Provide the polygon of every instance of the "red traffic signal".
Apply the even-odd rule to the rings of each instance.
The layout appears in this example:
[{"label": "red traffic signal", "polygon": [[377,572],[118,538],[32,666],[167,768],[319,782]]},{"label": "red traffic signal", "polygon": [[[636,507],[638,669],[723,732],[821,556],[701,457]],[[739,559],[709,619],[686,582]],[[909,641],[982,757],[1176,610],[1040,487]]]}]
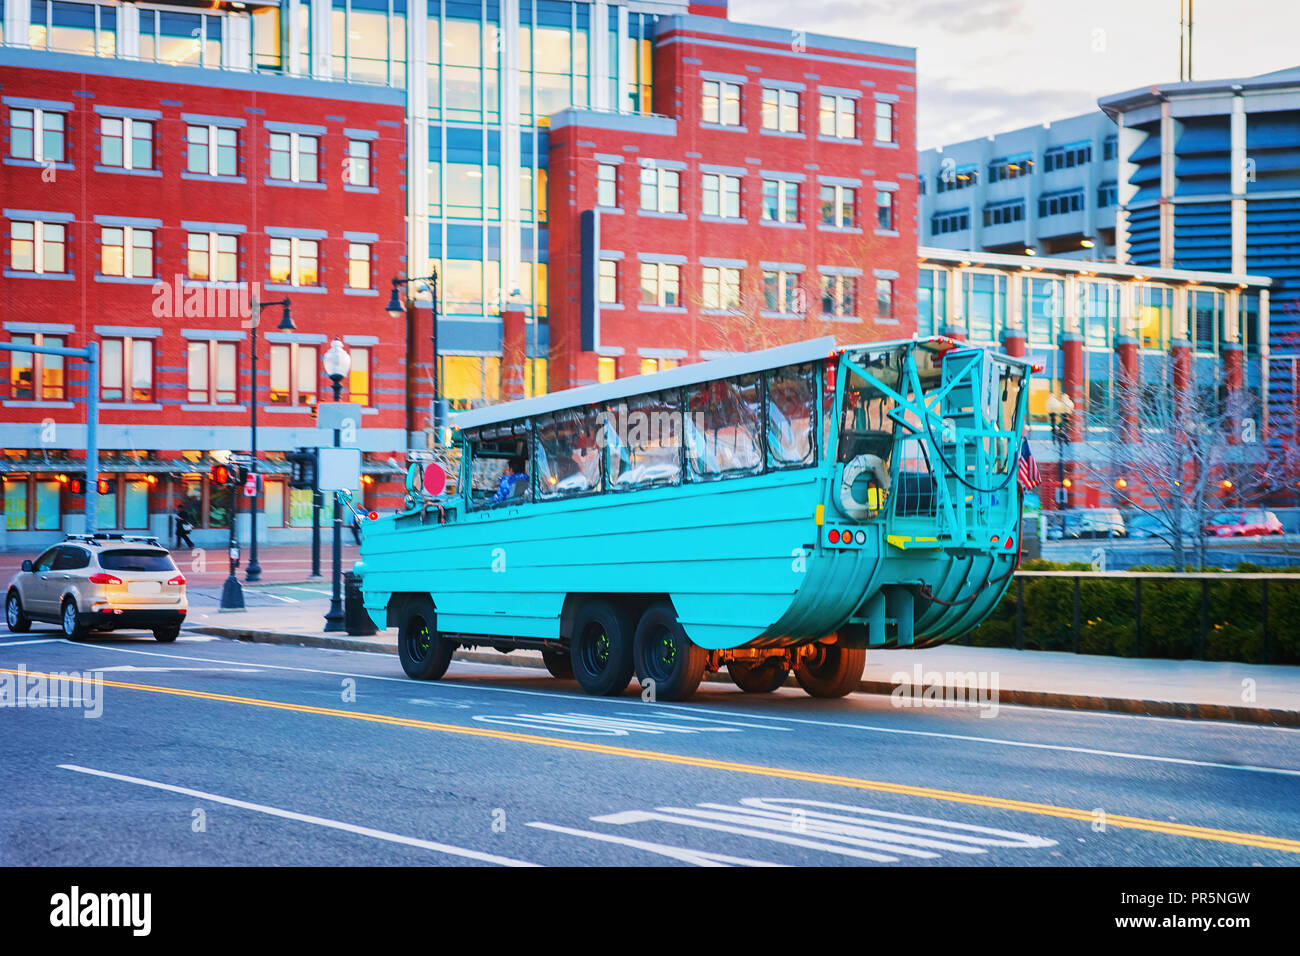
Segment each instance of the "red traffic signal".
[{"label": "red traffic signal", "polygon": [[229,483],[230,479],[230,470],[226,464],[213,464],[210,469],[210,480],[213,484],[220,485],[225,485]]},{"label": "red traffic signal", "polygon": [[108,479],[100,478],[97,482],[97,490],[99,495],[107,495],[110,490],[110,483]]},{"label": "red traffic signal", "polygon": [[67,484],[67,489],[70,495],[82,495],[85,493],[84,480],[77,478],[70,478]]}]

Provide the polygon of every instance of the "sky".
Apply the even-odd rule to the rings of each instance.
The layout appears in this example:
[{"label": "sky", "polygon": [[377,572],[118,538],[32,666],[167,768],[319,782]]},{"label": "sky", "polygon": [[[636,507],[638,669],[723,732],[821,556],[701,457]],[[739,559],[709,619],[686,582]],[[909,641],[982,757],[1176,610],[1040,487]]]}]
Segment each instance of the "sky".
[{"label": "sky", "polygon": [[[817,0],[729,0],[731,20],[916,47],[918,70],[918,145],[922,150],[1095,110],[1099,96],[1178,80],[1180,0]],[[1300,66],[1300,0],[1196,0],[1193,39],[1193,79],[1202,80],[1247,76]]]}]

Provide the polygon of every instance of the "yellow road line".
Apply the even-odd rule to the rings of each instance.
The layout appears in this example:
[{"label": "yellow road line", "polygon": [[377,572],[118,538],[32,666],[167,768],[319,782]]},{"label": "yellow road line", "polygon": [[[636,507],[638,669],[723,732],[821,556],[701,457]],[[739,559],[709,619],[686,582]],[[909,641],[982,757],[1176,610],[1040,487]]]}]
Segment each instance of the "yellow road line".
[{"label": "yellow road line", "polygon": [[[1093,823],[1094,811],[1054,805],[838,775],[659,752],[480,727],[454,725],[400,717],[154,685],[148,685],[100,679],[103,686],[317,715],[338,717],[411,728],[687,766],[944,801]],[[1107,828],[1129,829],[1300,854],[1300,840],[1203,827],[1132,816],[1105,814]],[[45,677],[54,676],[38,672],[0,668],[0,673]],[[61,679],[93,683],[94,678],[63,674]]]}]

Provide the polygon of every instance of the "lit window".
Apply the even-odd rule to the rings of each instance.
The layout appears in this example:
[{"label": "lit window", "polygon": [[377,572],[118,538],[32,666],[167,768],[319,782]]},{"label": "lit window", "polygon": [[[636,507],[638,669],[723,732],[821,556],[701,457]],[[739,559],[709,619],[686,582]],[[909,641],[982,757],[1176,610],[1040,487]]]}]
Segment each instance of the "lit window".
[{"label": "lit window", "polygon": [[740,305],[740,294],[741,272],[740,268],[724,267],[704,267],[702,271],[703,308],[719,310],[737,309]]},{"label": "lit window", "polygon": [[[13,351],[9,353],[10,373],[10,398],[14,400],[43,401],[60,401],[65,399],[64,356]],[[65,344],[63,337],[35,333],[24,335],[11,335],[10,340],[14,346],[24,345],[38,347],[62,348]]]},{"label": "lit window", "polygon": [[10,258],[9,269],[14,272],[38,274],[65,274],[66,262],[66,228],[63,224],[38,221],[12,221],[10,232]]},{"label": "lit window", "polygon": [[313,346],[296,343],[270,345],[270,374],[269,403],[276,405],[309,406],[316,404],[319,378],[317,349]]},{"label": "lit window", "polygon": [[855,215],[854,210],[856,199],[856,192],[855,188],[839,185],[822,185],[819,189],[821,224],[841,228],[848,228],[854,226]]},{"label": "lit window", "polygon": [[153,255],[153,244],[154,238],[152,230],[129,227],[103,227],[101,231],[101,273],[106,276],[114,276],[132,278],[145,278],[154,276]]},{"label": "lit window", "polygon": [[599,263],[599,302],[606,304],[618,304],[618,264],[616,260],[608,259],[601,259]]},{"label": "lit window", "polygon": [[125,338],[103,338],[101,345],[101,400],[108,402],[150,402],[153,398],[153,380],[154,348],[152,339]]},{"label": "lit window", "polygon": [[891,102],[877,101],[875,105],[875,123],[874,138],[876,142],[895,142],[894,127],[894,106]]},{"label": "lit window", "polygon": [[273,237],[270,241],[269,272],[271,282],[277,284],[289,284],[295,286],[314,286],[318,284],[318,264],[319,246],[317,241],[295,237],[289,238]]},{"label": "lit window", "polygon": [[597,166],[597,186],[598,192],[597,205],[606,208],[617,208],[617,167],[613,164],[602,163]]},{"label": "lit window", "polygon": [[270,179],[275,180],[295,182],[318,182],[318,162],[319,146],[317,137],[296,133],[270,133]]},{"label": "lit window", "polygon": [[721,81],[705,81],[702,86],[702,122],[718,125],[733,126],[741,126],[740,84]]},{"label": "lit window", "polygon": [[645,305],[664,307],[678,307],[680,303],[680,267],[675,264],[642,262],[641,267],[641,302]]},{"label": "lit window", "polygon": [[642,166],[640,177],[641,189],[641,209],[663,213],[680,213],[679,187],[680,175],[676,170],[663,169],[652,165]]},{"label": "lit window", "polygon": [[702,180],[703,214],[707,216],[735,219],[740,218],[740,199],[741,181],[739,177],[710,173],[704,175]]},{"label": "lit window", "polygon": [[189,233],[187,239],[188,278],[201,281],[237,281],[237,256],[238,238],[234,235],[211,233]]},{"label": "lit window", "polygon": [[799,221],[798,203],[799,199],[799,183],[788,180],[765,180],[763,182],[762,207],[762,219],[768,221],[794,223]]},{"label": "lit window", "polygon": [[355,289],[371,289],[371,248],[369,244],[363,243],[349,243],[348,250],[348,287]]},{"label": "lit window", "polygon": [[65,131],[66,121],[64,113],[39,109],[10,109],[10,154],[13,158],[29,160],[36,162],[63,162],[65,158]]},{"label": "lit window", "polygon": [[234,404],[237,399],[237,348],[235,343],[198,340],[189,342],[187,353],[187,397],[190,404]]},{"label": "lit window", "polygon": [[825,137],[848,139],[854,138],[856,133],[856,100],[850,97],[823,93],[820,97],[820,134]]},{"label": "lit window", "polygon": [[799,110],[799,93],[794,90],[771,88],[764,88],[762,98],[762,127],[767,130],[795,133],[800,131]]},{"label": "lit window", "polygon": [[370,383],[371,379],[370,360],[370,349],[363,347],[354,347],[349,348],[351,363],[348,380],[348,395],[351,402],[368,407],[371,403]]}]

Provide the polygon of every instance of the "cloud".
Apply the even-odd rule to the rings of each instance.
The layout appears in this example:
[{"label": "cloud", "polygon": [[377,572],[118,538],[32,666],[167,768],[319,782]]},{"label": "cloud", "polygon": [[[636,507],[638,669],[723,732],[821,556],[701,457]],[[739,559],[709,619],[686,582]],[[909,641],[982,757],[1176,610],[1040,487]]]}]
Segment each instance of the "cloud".
[{"label": "cloud", "polygon": [[936,80],[918,89],[918,144],[923,150],[1079,114],[1096,109],[1096,97],[1086,89],[1060,89],[1013,91],[994,86],[982,87],[957,86],[953,81]]}]

